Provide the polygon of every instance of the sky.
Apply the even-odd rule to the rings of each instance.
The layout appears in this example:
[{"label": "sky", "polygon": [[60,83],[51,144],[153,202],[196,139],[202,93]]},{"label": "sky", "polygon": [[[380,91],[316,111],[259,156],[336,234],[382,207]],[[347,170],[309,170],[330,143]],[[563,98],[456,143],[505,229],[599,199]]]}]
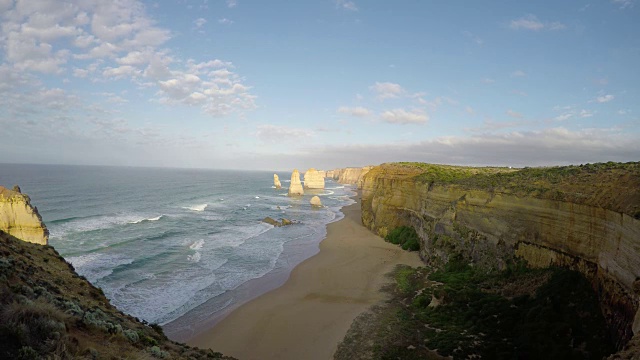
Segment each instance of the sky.
[{"label": "sky", "polygon": [[152,1],[122,0],[0,0],[0,163],[71,164],[277,170],[314,167],[324,169],[405,161],[485,166],[538,166],[610,161],[640,161],[640,0],[537,1],[317,0],[300,1],[200,0]]}]

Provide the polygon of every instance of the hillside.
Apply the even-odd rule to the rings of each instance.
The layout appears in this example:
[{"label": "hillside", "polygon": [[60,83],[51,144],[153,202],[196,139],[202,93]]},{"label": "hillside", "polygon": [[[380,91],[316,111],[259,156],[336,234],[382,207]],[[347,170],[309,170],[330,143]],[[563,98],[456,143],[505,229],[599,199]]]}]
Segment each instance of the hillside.
[{"label": "hillside", "polygon": [[0,358],[7,359],[152,359],[156,358],[179,359],[233,359],[209,350],[202,350],[171,341],[164,335],[160,326],[146,324],[118,310],[110,304],[102,291],[77,274],[72,265],[66,262],[52,246],[27,243],[0,231]]}]

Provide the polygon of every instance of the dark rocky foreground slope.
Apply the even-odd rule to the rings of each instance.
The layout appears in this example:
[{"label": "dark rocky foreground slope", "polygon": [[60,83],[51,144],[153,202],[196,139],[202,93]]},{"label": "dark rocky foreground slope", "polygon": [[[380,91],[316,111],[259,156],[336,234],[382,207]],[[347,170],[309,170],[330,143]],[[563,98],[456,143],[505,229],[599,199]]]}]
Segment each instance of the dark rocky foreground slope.
[{"label": "dark rocky foreground slope", "polygon": [[0,359],[152,359],[156,358],[177,359],[233,359],[209,350],[202,350],[171,341],[164,335],[160,326],[146,324],[118,310],[110,304],[102,291],[77,274],[72,266],[63,259],[51,246],[26,243],[0,230]]},{"label": "dark rocky foreground slope", "polygon": [[640,328],[640,163],[612,163],[562,167],[513,169],[505,168],[473,168],[415,163],[394,163],[374,167],[362,179],[362,217],[364,225],[384,237],[399,226],[412,226],[419,236],[420,254],[428,265],[441,269],[453,259],[486,272],[498,272],[510,269],[521,262],[532,268],[559,267],[579,272],[585,277],[596,295],[600,310],[606,321],[610,338],[619,356],[626,358],[640,358],[640,352],[637,346]]}]

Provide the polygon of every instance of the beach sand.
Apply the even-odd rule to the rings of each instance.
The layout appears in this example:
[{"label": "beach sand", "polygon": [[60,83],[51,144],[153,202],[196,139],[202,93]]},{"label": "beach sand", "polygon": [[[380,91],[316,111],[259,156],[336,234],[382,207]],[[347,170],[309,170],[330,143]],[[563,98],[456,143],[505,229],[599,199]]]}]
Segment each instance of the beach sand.
[{"label": "beach sand", "polygon": [[344,218],[328,225],[326,239],[321,242],[319,253],[303,262],[293,270],[290,277],[283,286],[265,294],[241,306],[211,329],[186,342],[190,345],[212,349],[242,360],[261,359],[324,359],[331,359],[339,343],[343,338],[354,319],[361,313],[386,297],[379,289],[389,280],[385,276],[398,264],[417,266],[422,265],[417,253],[404,251],[397,246],[387,243],[364,227],[361,222],[360,200],[355,204],[343,208]]}]

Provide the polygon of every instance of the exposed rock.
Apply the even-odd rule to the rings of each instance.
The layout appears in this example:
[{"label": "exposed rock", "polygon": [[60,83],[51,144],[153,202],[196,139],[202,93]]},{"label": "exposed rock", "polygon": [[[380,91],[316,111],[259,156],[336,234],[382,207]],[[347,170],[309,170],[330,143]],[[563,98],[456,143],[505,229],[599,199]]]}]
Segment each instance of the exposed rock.
[{"label": "exposed rock", "polygon": [[313,196],[310,200],[310,204],[315,207],[321,207],[323,206],[319,197],[317,196]]},{"label": "exposed rock", "polygon": [[325,174],[325,178],[335,179],[334,178],[334,172],[336,171],[332,170],[327,170]]},{"label": "exposed rock", "polygon": [[[45,245],[48,243],[49,233],[41,217],[36,208],[31,206],[29,197],[19,191],[10,190],[4,187],[0,186],[0,230],[6,233],[24,241]],[[14,190],[21,190],[16,184]]]},{"label": "exposed rock", "polygon": [[326,171],[322,170],[318,170],[318,172],[321,178],[322,177],[323,179],[327,177]]},{"label": "exposed rock", "polygon": [[280,189],[282,187],[281,183],[277,174],[274,174],[274,187],[275,185],[276,189]]},{"label": "exposed rock", "polygon": [[325,185],[324,177],[314,168],[310,168],[305,172],[304,177],[304,188],[309,189],[324,189]]},{"label": "exposed rock", "polygon": [[292,171],[290,186],[288,192],[288,196],[296,196],[303,195],[304,191],[300,180],[300,175],[298,170],[294,169],[293,173]]},{"label": "exposed rock", "polygon": [[[615,164],[609,163],[553,170],[534,169],[519,177],[506,174],[498,177],[489,175],[464,177],[458,182],[454,177],[467,172],[476,174],[478,169],[417,165],[386,164],[373,168],[364,176],[362,198],[362,223],[383,237],[391,230],[402,225],[409,225],[415,228],[421,239],[421,257],[431,263],[442,263],[457,255],[480,266],[500,269],[518,257],[535,267],[561,266],[582,272],[598,291],[601,308],[619,349],[640,329],[638,312],[640,295],[634,291],[634,283],[640,276],[640,221],[633,216],[640,206],[640,163]],[[508,179],[500,185],[501,179]]]},{"label": "exposed rock", "polygon": [[262,220],[262,221],[275,227],[280,227],[290,225],[294,223],[291,220],[284,218],[281,219],[281,221],[278,221],[270,217],[267,217]]},{"label": "exposed rock", "polygon": [[346,184],[357,185],[357,189],[361,189],[363,184],[363,179],[367,172],[371,170],[374,166],[365,166],[367,167],[355,168],[344,168],[331,170],[327,172],[327,177],[331,178],[338,181],[339,183]]}]

